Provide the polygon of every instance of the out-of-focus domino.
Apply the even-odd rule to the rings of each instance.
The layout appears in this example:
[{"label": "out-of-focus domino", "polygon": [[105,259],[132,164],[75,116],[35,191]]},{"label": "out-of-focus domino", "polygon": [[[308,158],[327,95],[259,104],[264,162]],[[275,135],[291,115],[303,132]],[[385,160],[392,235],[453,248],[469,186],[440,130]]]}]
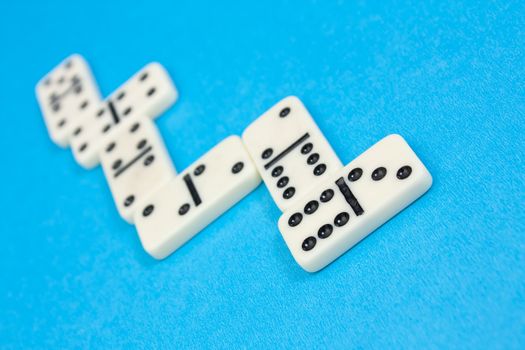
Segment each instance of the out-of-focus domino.
[{"label": "out-of-focus domino", "polygon": [[88,169],[97,165],[99,161],[99,154],[105,137],[110,130],[117,128],[119,123],[127,118],[137,115],[143,115],[153,119],[159,116],[177,100],[178,93],[167,71],[158,63],[149,63],[120,87],[95,109],[76,122],[72,129],[71,148],[76,161],[83,167]]},{"label": "out-of-focus domino", "polygon": [[143,247],[150,255],[157,259],[163,259],[181,246],[223,213],[257,187],[261,179],[241,140],[238,136],[230,136],[218,144],[173,180],[163,186],[141,203],[140,209],[136,211],[134,221]]},{"label": "out-of-focus domino", "polygon": [[77,54],[73,54],[64,60],[37,83],[36,88],[36,95],[51,139],[58,145],[65,148],[69,143],[72,125],[74,121],[79,119],[83,115],[93,110],[102,100],[98,87],[88,64],[84,58]]},{"label": "out-of-focus domino", "polygon": [[100,153],[101,164],[119,213],[128,223],[132,223],[133,214],[137,207],[138,202],[176,176],[176,172],[171,159],[160,134],[154,122],[150,118],[140,115],[136,115],[124,121],[105,138],[105,144]]}]

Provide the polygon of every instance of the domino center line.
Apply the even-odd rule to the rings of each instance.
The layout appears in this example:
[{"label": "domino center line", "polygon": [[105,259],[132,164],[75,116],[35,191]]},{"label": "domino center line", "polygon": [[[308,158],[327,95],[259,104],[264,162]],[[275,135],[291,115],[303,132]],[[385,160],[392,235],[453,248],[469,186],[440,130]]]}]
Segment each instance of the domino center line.
[{"label": "domino center line", "polygon": [[145,149],[129,162],[125,165],[117,170],[114,175],[115,179],[132,165],[143,157],[149,152],[152,150],[152,146],[150,146]]},{"label": "domino center line", "polygon": [[111,115],[115,124],[117,124],[119,123],[120,119],[117,113],[114,105],[112,101],[110,100],[108,100],[108,105],[110,112]]},{"label": "domino center line", "polygon": [[275,164],[303,142],[310,137],[309,133],[306,133],[279,154],[266,164],[264,166],[265,169],[268,169]]},{"label": "domino center line", "polygon": [[357,216],[361,215],[365,212],[364,211],[357,199],[352,192],[346,183],[343,177],[341,177],[335,182],[346,201],[350,206],[354,212]]},{"label": "domino center line", "polygon": [[202,203],[200,196],[194,184],[190,175],[186,174],[183,178],[183,179],[194,202],[195,206],[197,206]]}]

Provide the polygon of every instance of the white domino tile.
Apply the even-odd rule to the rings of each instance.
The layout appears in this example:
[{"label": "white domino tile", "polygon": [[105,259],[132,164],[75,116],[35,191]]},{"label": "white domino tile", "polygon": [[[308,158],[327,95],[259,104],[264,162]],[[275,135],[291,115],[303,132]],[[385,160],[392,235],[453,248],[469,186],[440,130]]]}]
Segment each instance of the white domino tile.
[{"label": "white domino tile", "polygon": [[285,210],[317,184],[328,176],[342,167],[342,163],[301,101],[297,97],[291,96],[282,100],[272,107],[246,128],[242,136],[243,141],[275,203],[281,210]]},{"label": "white domino tile", "polygon": [[135,214],[135,224],[143,247],[150,255],[157,259],[163,259],[181,246],[223,213],[257,187],[260,182],[260,177],[241,141],[238,136],[230,136],[214,147],[174,179],[163,186],[141,203],[141,208]]},{"label": "white domino tile", "polygon": [[84,58],[77,54],[73,54],[64,60],[37,83],[35,91],[40,108],[51,139],[58,145],[65,148],[70,142],[72,124],[79,119],[85,114],[93,110],[102,100],[98,87],[88,64]]},{"label": "white domino tile", "polygon": [[175,177],[176,172],[161,135],[152,120],[146,116],[136,115],[125,120],[112,132],[107,135],[100,154],[101,164],[103,170],[119,213],[123,219],[130,223],[133,223],[133,215],[137,207],[138,202]]},{"label": "white domino tile", "polygon": [[71,148],[76,161],[86,169],[92,168],[98,164],[100,151],[104,137],[113,129],[118,127],[121,122],[135,115],[143,115],[153,119],[157,117],[172,105],[178,97],[177,91],[167,71],[158,63],[149,63],[120,87],[93,111],[74,124],[72,131]]},{"label": "white domino tile", "polygon": [[396,134],[385,137],[339,171],[331,175],[308,194],[282,214],[277,225],[294,258],[301,267],[310,272],[318,271],[333,261],[426,192],[432,184],[432,177],[424,165],[402,137]]}]

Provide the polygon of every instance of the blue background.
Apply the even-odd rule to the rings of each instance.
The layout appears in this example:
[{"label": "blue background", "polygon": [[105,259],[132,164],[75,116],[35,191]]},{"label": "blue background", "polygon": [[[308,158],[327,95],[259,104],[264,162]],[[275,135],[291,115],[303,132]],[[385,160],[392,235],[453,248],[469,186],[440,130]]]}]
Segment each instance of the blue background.
[{"label": "blue background", "polygon": [[[2,165],[0,175],[0,347],[74,348],[81,347],[127,348],[132,347],[233,347],[428,348],[523,348],[525,344],[525,168],[525,2],[460,3],[387,1],[376,4],[315,1],[281,2],[187,1],[170,3],[117,1],[31,3],[4,1],[0,3],[0,100]],[[279,212],[263,185],[162,263],[152,260],[142,249],[134,229],[119,218],[100,169],[85,171],[75,164],[71,154],[50,142],[34,94],[35,82],[71,52],[82,53],[90,63],[105,96],[146,63],[156,59],[167,67],[180,91],[180,101],[157,122],[179,172],[229,134],[240,134],[251,121],[284,96],[294,94],[302,99],[345,164],[388,133],[400,133],[407,139],[434,176],[434,185],[426,195],[320,273],[308,275],[295,264],[276,228]]]}]

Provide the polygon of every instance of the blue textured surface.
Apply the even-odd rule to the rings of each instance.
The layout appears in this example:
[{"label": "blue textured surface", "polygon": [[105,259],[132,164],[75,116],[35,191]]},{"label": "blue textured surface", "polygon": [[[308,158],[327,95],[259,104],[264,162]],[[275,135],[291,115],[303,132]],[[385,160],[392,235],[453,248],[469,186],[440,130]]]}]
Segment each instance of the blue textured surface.
[{"label": "blue textured surface", "polygon": [[[169,4],[92,1],[83,5],[71,1],[30,3],[8,1],[0,2],[0,100],[2,165],[0,175],[0,348],[155,347],[245,347],[416,348],[525,348],[525,177],[525,8],[524,3],[429,3],[331,4],[322,1],[245,4],[238,2],[185,2]],[[180,102],[157,122],[179,171],[226,136],[240,133],[247,124],[282,97],[296,93],[304,102],[345,164],[386,134],[398,132],[407,139],[435,177],[432,189],[421,199],[320,273],[308,275],[295,264],[276,228],[279,213],[263,185],[164,262],[155,262],[143,252],[134,229],[119,219],[100,169],[84,171],[74,163],[71,153],[54,146],[48,138],[33,92],[37,80],[69,53],[79,52],[89,60],[105,96],[148,61],[157,60],[166,66],[181,91]]]}]

